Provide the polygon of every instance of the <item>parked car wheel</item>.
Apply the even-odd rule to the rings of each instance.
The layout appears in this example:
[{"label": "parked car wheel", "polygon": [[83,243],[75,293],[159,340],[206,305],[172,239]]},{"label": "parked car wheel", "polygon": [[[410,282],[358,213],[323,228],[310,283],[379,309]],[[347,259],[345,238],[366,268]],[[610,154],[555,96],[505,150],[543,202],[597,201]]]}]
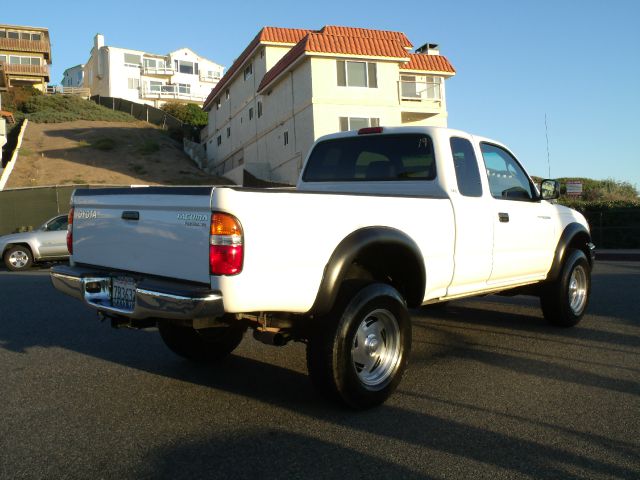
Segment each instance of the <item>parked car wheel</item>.
[{"label": "parked car wheel", "polygon": [[546,320],[554,325],[562,327],[570,327],[576,325],[582,318],[589,302],[591,287],[591,268],[584,252],[576,249],[568,250],[560,275],[558,279],[544,286],[540,298],[543,314]]},{"label": "parked car wheel", "polygon": [[196,362],[209,362],[221,360],[230,354],[241,342],[247,326],[240,324],[234,324],[227,327],[219,327],[203,329],[197,329],[177,325],[167,321],[160,321],[158,326],[161,337],[169,349],[178,355]]},{"label": "parked car wheel", "polygon": [[403,298],[392,286],[377,283],[369,285],[359,290],[353,296],[338,304],[333,313],[318,319],[307,343],[307,364],[311,380],[319,391],[329,397],[342,402],[355,409],[365,409],[381,404],[392,394],[400,382],[406,367],[411,345],[411,325],[409,315]]},{"label": "parked car wheel", "polygon": [[30,268],[33,263],[33,256],[29,247],[21,245],[16,245],[7,250],[4,255],[4,263],[9,270],[16,271],[26,270],[26,269]]}]

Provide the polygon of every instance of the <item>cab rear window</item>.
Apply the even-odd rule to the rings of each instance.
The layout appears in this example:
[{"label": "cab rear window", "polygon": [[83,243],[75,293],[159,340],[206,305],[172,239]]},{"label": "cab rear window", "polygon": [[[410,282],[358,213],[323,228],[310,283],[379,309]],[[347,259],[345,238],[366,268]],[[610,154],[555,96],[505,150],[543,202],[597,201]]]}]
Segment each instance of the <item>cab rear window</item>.
[{"label": "cab rear window", "polygon": [[385,135],[348,137],[324,141],[316,145],[309,158],[302,179],[306,182],[371,181],[433,180],[436,176],[435,160],[432,140],[429,136],[422,134],[398,134],[396,135]]}]

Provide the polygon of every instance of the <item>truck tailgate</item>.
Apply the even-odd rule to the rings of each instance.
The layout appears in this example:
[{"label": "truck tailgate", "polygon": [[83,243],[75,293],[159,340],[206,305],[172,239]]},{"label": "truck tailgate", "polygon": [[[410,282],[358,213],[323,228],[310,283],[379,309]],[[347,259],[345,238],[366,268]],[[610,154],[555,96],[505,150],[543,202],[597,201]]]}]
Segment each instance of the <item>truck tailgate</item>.
[{"label": "truck tailgate", "polygon": [[212,187],[146,187],[136,188],[79,189],[74,193],[73,204],[75,209],[73,228],[73,261],[80,264],[100,266],[197,282],[209,283],[209,251],[211,200]]}]

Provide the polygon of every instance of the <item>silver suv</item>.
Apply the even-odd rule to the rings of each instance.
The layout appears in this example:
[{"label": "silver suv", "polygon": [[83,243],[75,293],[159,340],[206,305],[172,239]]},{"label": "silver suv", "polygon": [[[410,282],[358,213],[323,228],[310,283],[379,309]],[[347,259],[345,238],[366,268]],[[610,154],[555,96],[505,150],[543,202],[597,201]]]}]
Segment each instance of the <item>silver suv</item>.
[{"label": "silver suv", "polygon": [[35,262],[67,259],[69,255],[66,243],[66,237],[68,221],[68,215],[59,215],[50,219],[37,229],[30,232],[11,234],[0,237],[0,251],[5,264],[9,270],[16,271],[28,269]]}]

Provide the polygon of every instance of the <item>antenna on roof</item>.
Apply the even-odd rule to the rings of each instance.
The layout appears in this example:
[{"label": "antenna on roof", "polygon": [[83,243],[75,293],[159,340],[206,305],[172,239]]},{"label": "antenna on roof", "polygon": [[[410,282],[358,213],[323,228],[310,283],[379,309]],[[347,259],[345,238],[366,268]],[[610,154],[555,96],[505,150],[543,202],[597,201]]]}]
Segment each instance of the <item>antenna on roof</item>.
[{"label": "antenna on roof", "polygon": [[546,142],[547,150],[548,170],[548,177],[546,178],[551,178],[550,160],[549,143],[548,129],[547,120],[547,115],[545,111],[545,130]]}]

